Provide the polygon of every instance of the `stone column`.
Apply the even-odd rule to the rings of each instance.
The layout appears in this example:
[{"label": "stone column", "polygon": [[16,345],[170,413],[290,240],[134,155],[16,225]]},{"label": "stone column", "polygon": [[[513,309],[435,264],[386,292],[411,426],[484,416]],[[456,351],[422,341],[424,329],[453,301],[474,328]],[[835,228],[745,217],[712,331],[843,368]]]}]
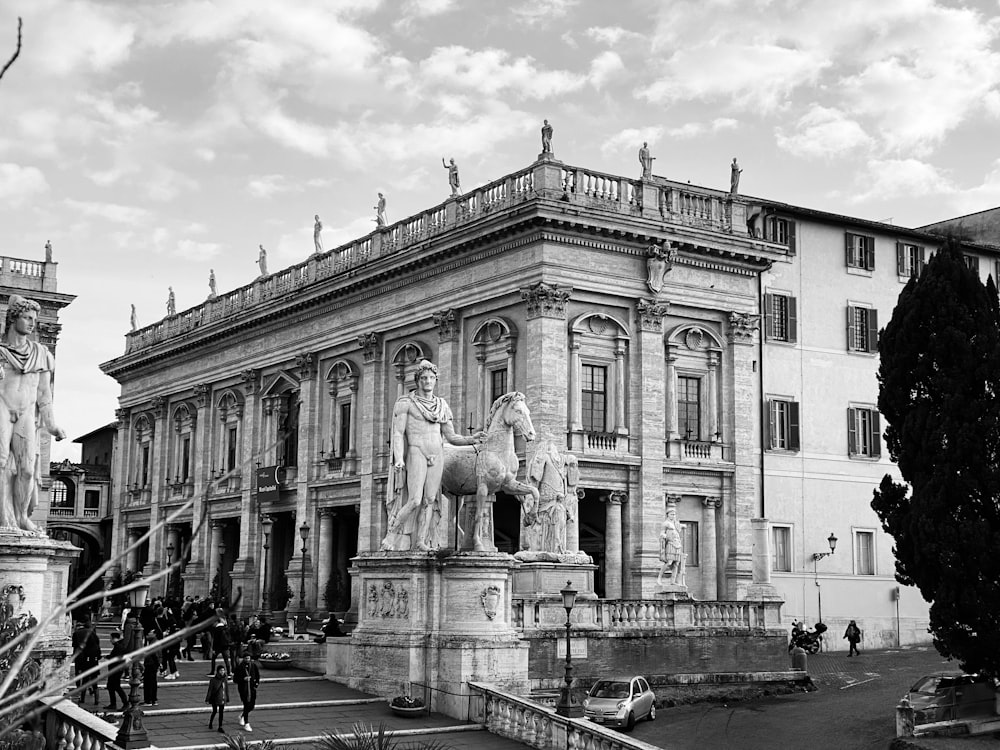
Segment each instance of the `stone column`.
[{"label": "stone column", "polygon": [[[333,552],[333,523],[335,510],[328,508],[324,508],[319,510],[319,538],[317,558],[317,602],[320,604],[324,603],[324,596],[328,582],[332,574]],[[332,609],[334,602],[330,602],[326,607]]]},{"label": "stone column", "polygon": [[[433,313],[433,320],[438,332],[438,338],[439,342],[437,360],[439,375],[438,395],[444,398],[452,408],[453,412],[461,410],[456,408],[461,404],[459,397],[459,383],[456,371],[457,361],[455,350],[460,326],[459,312],[454,308],[448,308],[443,310]],[[456,427],[464,423],[464,419],[458,417]]]},{"label": "stone column", "polygon": [[[179,529],[176,525],[171,524],[166,527],[166,540],[164,548],[164,555],[166,566],[171,566],[179,560],[181,555]],[[170,584],[180,575],[180,570],[170,573],[163,580],[163,590],[164,596],[169,596],[171,592]]]},{"label": "stone column", "polygon": [[676,358],[670,351],[669,343],[666,347],[666,387],[667,439],[672,441],[679,439],[678,426],[677,399]]},{"label": "stone column", "polygon": [[605,559],[605,598],[612,599],[621,599],[623,590],[623,555],[622,532],[622,505],[628,501],[628,495],[623,492],[614,492],[602,499],[606,502]]},{"label": "stone column", "polygon": [[529,406],[537,434],[564,435],[567,423],[567,392],[572,399],[574,393],[567,381],[566,350],[567,339],[566,320],[566,305],[570,296],[570,289],[542,282],[521,289],[521,297],[525,301],[527,323],[526,382],[533,384],[533,390],[529,397]]},{"label": "stone column", "polygon": [[620,339],[616,341],[614,353],[615,358],[614,373],[616,380],[615,407],[615,419],[614,432],[619,435],[628,435],[625,404],[626,382],[625,356],[626,352],[625,342]]},{"label": "stone column", "polygon": [[708,601],[714,601],[719,598],[718,573],[716,511],[721,505],[721,499],[717,497],[704,497],[702,501],[703,508],[702,523],[702,553],[701,557],[702,599]]},{"label": "stone column", "polygon": [[[154,525],[161,516],[160,510],[161,502],[170,491],[167,483],[169,478],[168,455],[168,442],[171,432],[167,427],[168,404],[164,397],[157,396],[152,399],[152,410],[155,420],[151,455],[150,502],[150,526]],[[162,558],[162,535],[152,534],[148,541],[148,555],[142,571],[145,578],[155,574],[160,568],[159,562]]]},{"label": "stone column", "polygon": [[358,391],[358,378],[355,374],[350,377],[349,387],[350,395],[349,399],[351,416],[351,421],[348,432],[348,442],[346,458],[356,461],[357,456],[356,437],[356,425],[359,419],[358,412],[358,401],[357,397]]},{"label": "stone column", "polygon": [[381,334],[372,331],[358,337],[357,342],[363,353],[364,402],[357,419],[360,432],[360,496],[367,507],[362,509],[358,533],[358,553],[377,550],[386,531],[384,517],[384,481],[374,482],[374,475],[386,471],[380,460],[380,454],[387,455],[387,447],[382,446],[388,427],[380,423],[385,421],[386,373],[383,364],[383,347]]},{"label": "stone column", "polygon": [[479,344],[476,351],[477,370],[478,396],[476,400],[477,408],[476,420],[475,425],[481,430],[485,429],[486,419],[490,409],[489,400],[490,396],[487,382],[486,367],[486,360],[485,345]]},{"label": "stone column", "polygon": [[[114,554],[118,554],[123,550],[126,533],[125,515],[123,510],[129,497],[128,492],[129,482],[130,450],[135,444],[130,438],[131,415],[128,409],[119,408],[115,410],[117,435],[117,449],[112,452],[111,482],[109,488],[108,507],[115,509],[111,533],[112,533],[111,548]],[[105,582],[111,582],[118,566],[112,566],[105,575]]]},{"label": "stone column", "polygon": [[637,314],[639,326],[638,351],[634,361],[637,369],[633,381],[639,384],[639,405],[633,421],[644,449],[638,475],[638,497],[629,507],[630,528],[632,532],[633,560],[629,567],[630,583],[629,590],[640,598],[652,598],[656,592],[656,579],[660,566],[658,551],[660,528],[663,518],[663,468],[665,456],[665,412],[666,406],[664,348],[662,330],[664,317],[669,313],[669,304],[651,299],[640,299],[637,303]]},{"label": "stone column", "polygon": [[[221,520],[212,521],[211,530],[209,558],[206,565],[209,579],[209,587],[217,574],[221,573],[221,568],[219,556],[219,548],[223,541],[223,533],[226,522]],[[220,577],[220,586],[221,584],[221,575]]]},{"label": "stone column", "polygon": [[295,365],[299,375],[299,391],[300,405],[298,429],[296,499],[297,517],[305,519],[311,515],[308,511],[308,488],[314,464],[314,457],[318,457],[317,435],[319,431],[318,418],[320,411],[318,403],[322,390],[316,387],[316,355],[312,353],[303,353],[296,356]]},{"label": "stone column", "polygon": [[580,356],[580,345],[570,333],[570,358],[568,392],[569,404],[570,431],[576,433],[581,432],[583,428],[582,423],[581,381],[582,375]]},{"label": "stone column", "polygon": [[[138,548],[129,550],[126,556],[126,570],[131,570],[138,573]],[[127,534],[125,548],[131,547],[137,542],[141,535],[137,529],[129,528]]]},{"label": "stone column", "polygon": [[782,597],[776,588],[771,582],[771,554],[770,543],[771,539],[769,521],[765,518],[750,519],[753,532],[752,575],[752,582],[747,591],[747,599],[765,601],[781,601]]},{"label": "stone column", "polygon": [[707,418],[708,434],[707,439],[711,442],[721,442],[721,438],[717,435],[720,431],[719,411],[720,399],[718,377],[718,373],[720,361],[720,356],[718,352],[713,351],[708,353],[707,394],[706,398],[708,410]]},{"label": "stone column", "polygon": [[[211,440],[211,399],[210,388],[206,383],[195,386],[195,400],[198,410],[193,451],[193,491],[192,518],[201,518],[204,511],[205,493],[206,486],[211,480],[209,473],[215,448]],[[196,543],[191,545],[191,557],[188,567],[201,568],[204,554],[203,546]]]}]

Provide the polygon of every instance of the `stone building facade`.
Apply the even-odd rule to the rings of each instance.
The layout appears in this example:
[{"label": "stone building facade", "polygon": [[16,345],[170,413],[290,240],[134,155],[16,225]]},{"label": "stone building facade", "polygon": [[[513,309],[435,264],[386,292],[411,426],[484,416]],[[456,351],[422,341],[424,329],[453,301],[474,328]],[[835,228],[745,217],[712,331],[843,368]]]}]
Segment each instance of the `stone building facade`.
[{"label": "stone building facade", "polygon": [[[917,247],[932,250],[932,235],[665,180],[624,178],[562,164],[548,154],[529,167],[330,251],[126,335],[126,352],[101,367],[121,384],[117,451],[112,472],[117,500],[112,545],[116,552],[189,499],[193,506],[125,564],[150,574],[164,565],[168,546],[183,558],[185,594],[243,590],[243,607],[286,611],[358,608],[358,592],[350,590],[350,558],[377,549],[386,531],[385,491],[389,462],[389,419],[395,399],[411,388],[416,363],[429,358],[440,367],[438,391],[451,405],[459,433],[482,429],[491,400],[509,390],[524,392],[538,436],[564,446],[577,457],[581,476],[567,536],[595,559],[597,595],[618,601],[655,598],[660,528],[669,502],[682,525],[688,590],[698,600],[735,601],[776,588],[786,600],[785,617],[813,618],[813,583],[828,591],[823,616],[869,622],[881,639],[891,627],[891,540],[882,533],[865,499],[892,464],[872,447],[876,426],[873,336],[878,310],[888,317]],[[516,499],[500,495],[495,506],[496,546],[512,553],[520,548],[520,511]],[[903,593],[903,641],[919,639],[927,608]],[[831,530],[842,544],[814,570],[813,552],[824,551]],[[534,447],[518,443],[523,465]],[[274,522],[265,539],[261,519]]]}]

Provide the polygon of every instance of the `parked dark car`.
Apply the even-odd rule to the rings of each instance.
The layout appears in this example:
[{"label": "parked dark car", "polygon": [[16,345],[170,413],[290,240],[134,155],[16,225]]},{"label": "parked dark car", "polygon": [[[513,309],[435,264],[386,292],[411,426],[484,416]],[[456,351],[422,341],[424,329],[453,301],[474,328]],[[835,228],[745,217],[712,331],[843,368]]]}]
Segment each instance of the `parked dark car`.
[{"label": "parked dark car", "polygon": [[599,680],[593,685],[583,702],[585,718],[597,723],[631,730],[637,721],[642,719],[655,720],[656,712],[654,694],[645,678],[638,676],[626,677]]},{"label": "parked dark car", "polygon": [[914,722],[920,724],[960,719],[975,715],[992,714],[994,710],[996,687],[994,681],[980,675],[950,672],[936,672],[920,678],[905,695],[914,711]]}]

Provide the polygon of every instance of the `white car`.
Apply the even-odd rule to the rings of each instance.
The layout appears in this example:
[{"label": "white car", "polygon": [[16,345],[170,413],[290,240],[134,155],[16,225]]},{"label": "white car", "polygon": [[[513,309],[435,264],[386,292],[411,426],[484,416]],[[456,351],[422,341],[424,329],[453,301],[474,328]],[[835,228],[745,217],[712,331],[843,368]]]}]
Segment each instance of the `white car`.
[{"label": "white car", "polygon": [[596,723],[632,730],[637,720],[647,719],[653,721],[656,715],[655,696],[647,681],[640,676],[599,679],[592,687],[583,702],[585,718]]}]

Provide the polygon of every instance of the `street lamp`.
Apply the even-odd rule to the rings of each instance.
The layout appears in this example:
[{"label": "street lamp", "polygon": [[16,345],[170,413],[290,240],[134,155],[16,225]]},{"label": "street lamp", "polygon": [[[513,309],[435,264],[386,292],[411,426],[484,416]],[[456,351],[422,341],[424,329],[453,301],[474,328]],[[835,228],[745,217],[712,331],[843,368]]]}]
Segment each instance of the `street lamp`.
[{"label": "street lamp", "polygon": [[[129,679],[130,690],[129,704],[124,710],[122,723],[114,743],[123,750],[132,750],[149,747],[150,743],[142,721],[143,715],[139,705],[139,688],[141,684],[139,660],[132,658]],[[130,610],[125,625],[126,633],[130,633],[128,651],[133,654],[141,646],[143,632],[139,612],[145,606],[149,590],[149,584],[142,584],[128,592]]]},{"label": "street lamp", "polygon": [[263,546],[264,553],[263,568],[263,588],[261,600],[261,613],[264,617],[269,618],[271,614],[269,608],[268,575],[269,539],[273,526],[273,521],[269,515],[263,515],[261,518],[261,526],[264,537]]},{"label": "street lamp", "polygon": [[[168,572],[166,580],[166,591],[165,593],[168,599],[173,596],[173,571],[171,568]],[[166,548],[167,558],[167,565],[169,569],[173,563],[173,558],[174,548],[173,544],[169,543]]]},{"label": "street lamp", "polygon": [[555,710],[558,715],[570,718],[580,717],[582,713],[580,705],[574,698],[571,690],[572,678],[571,647],[571,622],[570,618],[571,612],[575,605],[575,600],[578,592],[572,588],[572,581],[567,581],[566,587],[560,591],[567,616],[566,625],[566,648],[565,671],[565,684],[561,690],[559,702]]},{"label": "street lamp", "polygon": [[295,626],[296,633],[306,633],[308,620],[305,604],[305,561],[307,549],[307,541],[310,529],[308,523],[304,522],[299,529],[300,536],[303,542],[302,551],[300,586],[300,601],[299,614]]},{"label": "street lamp", "polygon": [[822,622],[822,606],[821,587],[819,583],[816,562],[835,553],[836,547],[838,540],[832,531],[830,535],[827,539],[830,548],[830,552],[821,552],[813,553],[812,557],[814,565],[814,583],[817,588],[818,608],[818,622]]}]

